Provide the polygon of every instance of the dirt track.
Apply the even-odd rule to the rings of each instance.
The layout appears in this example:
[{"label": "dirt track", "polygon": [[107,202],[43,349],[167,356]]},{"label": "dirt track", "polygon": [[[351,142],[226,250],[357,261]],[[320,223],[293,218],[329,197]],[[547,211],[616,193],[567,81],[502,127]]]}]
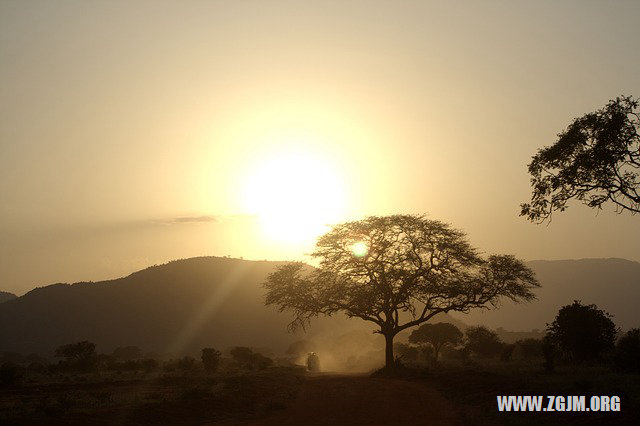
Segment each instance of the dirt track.
[{"label": "dirt track", "polygon": [[394,379],[372,378],[365,376],[331,375],[320,375],[306,379],[296,400],[287,408],[265,419],[251,423],[255,425],[407,425],[456,425],[462,423],[457,419],[455,407],[445,399],[440,394],[425,383]]}]

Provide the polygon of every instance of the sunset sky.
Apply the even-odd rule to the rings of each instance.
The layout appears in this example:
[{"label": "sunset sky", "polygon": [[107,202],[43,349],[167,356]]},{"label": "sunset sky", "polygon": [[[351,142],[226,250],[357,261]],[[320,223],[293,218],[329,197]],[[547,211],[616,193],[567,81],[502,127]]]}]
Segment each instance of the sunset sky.
[{"label": "sunset sky", "polygon": [[113,278],[172,259],[208,255],[277,260],[303,259],[326,224],[375,215],[421,212],[468,232],[471,243],[486,253],[512,253],[526,260],[617,257],[640,261],[640,216],[617,215],[609,205],[600,213],[574,203],[548,225],[535,225],[518,216],[520,203],[529,201],[531,191],[526,166],[538,148],[551,144],[574,118],[604,106],[611,99],[623,94],[640,97],[640,2],[542,1],[451,2],[403,1],[11,1],[0,1],[0,290],[22,293],[44,284]]}]

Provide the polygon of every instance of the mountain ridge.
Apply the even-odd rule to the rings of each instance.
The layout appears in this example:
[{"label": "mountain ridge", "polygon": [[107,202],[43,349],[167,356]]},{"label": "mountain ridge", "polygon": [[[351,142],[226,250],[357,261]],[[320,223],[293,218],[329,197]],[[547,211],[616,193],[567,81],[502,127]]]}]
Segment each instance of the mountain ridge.
[{"label": "mountain ridge", "polygon": [[[137,345],[149,351],[176,353],[194,353],[204,346],[226,347],[235,345],[269,347],[279,351],[298,338],[312,338],[314,334],[351,330],[373,330],[366,322],[341,316],[313,319],[309,335],[287,335],[286,326],[290,319],[289,314],[264,305],[264,290],[261,285],[268,273],[285,262],[202,256],[175,260],[136,271],[124,277],[97,282],[59,283],[38,287],[21,296],[0,304],[0,349],[47,354],[61,344],[83,340],[91,340],[104,350],[126,345]],[[516,305],[507,300],[498,311],[476,311],[466,315],[454,314],[453,318],[468,324],[482,324],[496,329],[500,327],[513,331],[543,330],[546,324],[552,321],[559,307],[578,299],[587,304],[593,303],[614,315],[614,321],[624,328],[637,327],[640,322],[633,301],[640,300],[640,263],[618,258],[601,259],[534,260],[527,263],[536,273],[543,286],[536,291],[538,301]]]}]

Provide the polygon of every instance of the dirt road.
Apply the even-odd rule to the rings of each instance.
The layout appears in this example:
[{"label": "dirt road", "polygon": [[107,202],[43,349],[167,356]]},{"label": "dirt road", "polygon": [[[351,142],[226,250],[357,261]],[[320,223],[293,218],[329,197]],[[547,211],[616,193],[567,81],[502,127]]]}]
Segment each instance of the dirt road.
[{"label": "dirt road", "polygon": [[457,417],[455,407],[436,391],[423,382],[416,382],[404,380],[347,375],[319,375],[307,379],[295,401],[287,408],[252,424],[257,425],[376,425],[454,425],[461,424]]}]

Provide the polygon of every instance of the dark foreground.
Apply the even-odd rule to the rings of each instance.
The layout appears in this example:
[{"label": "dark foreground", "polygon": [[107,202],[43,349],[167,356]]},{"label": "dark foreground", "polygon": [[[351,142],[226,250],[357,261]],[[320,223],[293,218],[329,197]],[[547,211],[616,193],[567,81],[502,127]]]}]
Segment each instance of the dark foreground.
[{"label": "dark foreground", "polygon": [[[146,424],[187,425],[191,424],[252,425],[432,425],[503,424],[507,425],[562,424],[613,425],[638,424],[640,413],[638,409],[639,381],[637,376],[616,374],[594,370],[566,370],[551,375],[536,371],[477,369],[433,369],[427,372],[409,372],[398,378],[326,374],[308,375],[299,369],[285,368],[272,368],[262,372],[211,375],[122,377],[96,376],[67,376],[47,381],[24,383],[18,387],[0,389],[0,424],[58,424],[81,425]],[[496,399],[498,395],[568,395],[617,394],[622,397],[621,412],[595,413],[498,413]]]}]

